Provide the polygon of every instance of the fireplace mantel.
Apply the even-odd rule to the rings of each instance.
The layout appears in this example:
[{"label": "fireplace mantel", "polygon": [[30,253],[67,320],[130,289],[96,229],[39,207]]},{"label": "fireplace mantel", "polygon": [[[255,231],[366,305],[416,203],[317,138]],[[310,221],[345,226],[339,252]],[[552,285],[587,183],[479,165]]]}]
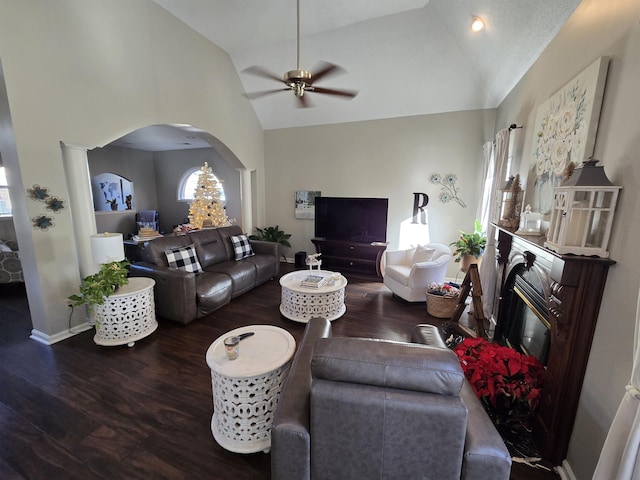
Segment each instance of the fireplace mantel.
[{"label": "fireplace mantel", "polygon": [[505,308],[503,300],[507,297],[513,275],[519,270],[526,269],[537,275],[542,283],[549,314],[550,332],[550,342],[546,376],[541,400],[534,423],[534,438],[544,459],[555,465],[560,465],[566,456],[599,310],[609,267],[616,263],[610,259],[570,255],[561,255],[543,247],[544,237],[520,237],[507,230],[497,227],[497,253],[498,271],[494,304],[494,318],[496,322],[496,335],[500,329],[500,314],[505,315]]}]

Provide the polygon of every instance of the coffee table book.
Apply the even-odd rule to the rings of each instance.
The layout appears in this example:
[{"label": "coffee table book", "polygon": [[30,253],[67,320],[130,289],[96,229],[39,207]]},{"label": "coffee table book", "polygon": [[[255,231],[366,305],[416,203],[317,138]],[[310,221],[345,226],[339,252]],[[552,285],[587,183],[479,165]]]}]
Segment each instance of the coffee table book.
[{"label": "coffee table book", "polygon": [[326,281],[326,277],[317,275],[309,275],[301,281],[301,285],[305,287],[314,288],[320,288]]}]

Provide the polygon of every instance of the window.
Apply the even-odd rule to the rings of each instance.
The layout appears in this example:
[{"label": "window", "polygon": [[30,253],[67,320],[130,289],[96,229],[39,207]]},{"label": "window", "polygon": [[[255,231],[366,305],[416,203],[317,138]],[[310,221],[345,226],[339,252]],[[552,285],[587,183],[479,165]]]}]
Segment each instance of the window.
[{"label": "window", "polygon": [[[178,186],[178,200],[183,201],[189,201],[193,200],[195,191],[196,189],[201,171],[200,167],[197,167],[187,170],[183,176]],[[224,189],[220,180],[214,175],[214,179],[218,182],[218,186],[220,190],[220,201],[224,204],[226,204]]]},{"label": "window", "polygon": [[9,194],[8,181],[7,183],[5,168],[0,166],[0,215],[12,215],[12,209],[11,202]]}]

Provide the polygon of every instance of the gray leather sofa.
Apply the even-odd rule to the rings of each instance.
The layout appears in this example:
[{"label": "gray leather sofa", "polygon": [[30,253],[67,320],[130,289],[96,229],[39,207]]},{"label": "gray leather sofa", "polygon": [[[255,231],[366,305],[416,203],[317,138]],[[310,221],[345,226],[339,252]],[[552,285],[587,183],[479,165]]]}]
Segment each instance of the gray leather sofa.
[{"label": "gray leather sofa", "polygon": [[[228,303],[234,298],[279,275],[279,247],[277,243],[250,240],[254,255],[236,261],[230,236],[242,234],[241,227],[232,226],[194,231],[185,235],[167,236],[146,242],[141,253],[142,261],[133,263],[130,268],[130,275],[153,278],[156,283],[154,289],[157,316],[186,324],[196,319],[209,314]],[[169,267],[165,251],[169,249],[191,245],[195,246],[196,253],[203,272],[195,273]]]},{"label": "gray leather sofa", "polygon": [[396,342],[361,338],[331,337],[330,322],[314,317],[308,324],[280,396],[272,427],[271,474],[272,480],[377,479],[423,479],[508,480],[512,462],[504,443],[465,379],[456,355],[445,347],[435,327],[418,325],[413,338],[427,344]]}]

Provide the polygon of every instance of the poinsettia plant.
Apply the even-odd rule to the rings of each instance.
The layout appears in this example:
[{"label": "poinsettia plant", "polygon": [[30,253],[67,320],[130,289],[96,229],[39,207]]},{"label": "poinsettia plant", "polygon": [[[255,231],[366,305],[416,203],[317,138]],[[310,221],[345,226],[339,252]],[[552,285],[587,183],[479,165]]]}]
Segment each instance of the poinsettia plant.
[{"label": "poinsettia plant", "polygon": [[487,411],[497,425],[501,424],[511,429],[523,427],[528,429],[531,417],[540,401],[545,369],[536,357],[524,355],[514,349],[480,338],[467,338],[454,348],[466,377],[475,393],[485,406]]}]

